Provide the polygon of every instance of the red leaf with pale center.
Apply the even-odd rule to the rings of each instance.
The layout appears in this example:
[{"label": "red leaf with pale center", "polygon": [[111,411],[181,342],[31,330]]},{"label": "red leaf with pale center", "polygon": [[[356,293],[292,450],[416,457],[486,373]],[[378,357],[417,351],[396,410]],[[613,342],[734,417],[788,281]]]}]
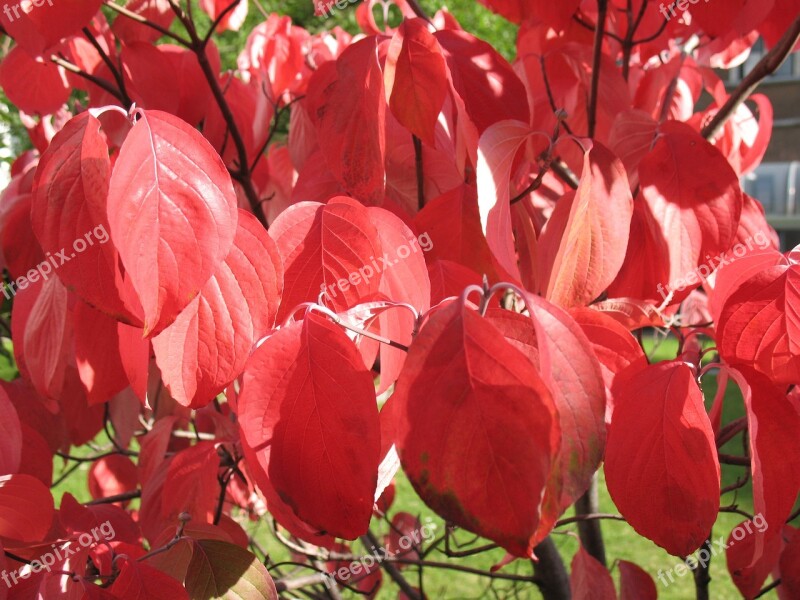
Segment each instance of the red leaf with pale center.
[{"label": "red leaf with pale center", "polygon": [[720,471],[713,431],[705,410],[703,396],[697,384],[691,367],[679,360],[655,364],[616,383],[613,390],[616,402],[612,421],[609,427],[605,459],[605,471],[608,490],[620,512],[637,532],[677,556],[686,556],[695,551],[707,538],[718,514],[720,486]]},{"label": "red leaf with pale center", "polygon": [[354,539],[366,531],[371,517],[380,459],[380,424],[371,375],[364,366],[360,354],[343,330],[325,318],[309,312],[304,320],[278,330],[255,351],[246,368],[240,402],[240,418],[247,443],[257,452],[269,446],[268,477],[283,501],[290,505],[300,519],[336,537]]},{"label": "red leaf with pale center", "polygon": [[112,239],[143,306],[146,336],[158,332],[171,323],[197,294],[230,250],[235,234],[238,215],[235,194],[230,177],[221,159],[200,133],[172,115],[155,111],[140,111],[138,120],[123,143],[111,178],[107,208]]},{"label": "red leaf with pale center", "polygon": [[584,158],[583,172],[577,191],[566,195],[558,203],[539,240],[538,249],[541,290],[551,302],[566,308],[587,305],[597,298],[614,280],[621,268],[626,255],[631,220],[633,213],[633,201],[624,167],[617,157],[604,146],[595,142]]},{"label": "red leaf with pale center", "polygon": [[392,400],[397,417],[397,445],[404,471],[424,501],[448,521],[495,541],[515,556],[532,556],[531,539],[538,525],[543,492],[559,445],[560,430],[552,397],[530,361],[507,341],[496,327],[460,302],[454,301],[432,315],[412,345]]},{"label": "red leaf with pale center", "polygon": [[195,299],[180,314],[177,320],[152,339],[153,347],[163,380],[173,397],[184,406],[199,407],[208,403],[242,372],[256,342],[268,333],[272,326],[278,309],[283,281],[281,258],[275,243],[255,217],[241,209],[239,216],[237,234],[229,254]]},{"label": "red leaf with pale center", "polygon": [[479,140],[477,172],[478,194],[482,228],[489,246],[504,269],[514,277],[519,278],[519,271],[515,250],[510,208],[512,170],[518,153],[525,145],[534,133],[526,123],[519,121],[502,121],[488,127]]}]

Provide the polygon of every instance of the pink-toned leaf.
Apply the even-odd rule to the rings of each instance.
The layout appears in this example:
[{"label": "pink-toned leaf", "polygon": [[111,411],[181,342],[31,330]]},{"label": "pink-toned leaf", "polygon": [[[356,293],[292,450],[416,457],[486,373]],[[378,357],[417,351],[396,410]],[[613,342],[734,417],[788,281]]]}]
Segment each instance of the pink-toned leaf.
[{"label": "pink-toned leaf", "polygon": [[593,557],[581,546],[574,557],[571,565],[570,588],[573,600],[616,600],[617,596],[613,581],[609,572],[598,560]]},{"label": "pink-toned leaf", "polygon": [[240,210],[237,233],[231,251],[199,294],[180,314],[176,320],[153,339],[153,349],[165,384],[174,398],[185,406],[199,407],[209,402],[243,371],[246,362],[254,346],[273,326],[283,285],[282,262],[275,243],[253,214]]},{"label": "pink-toned leaf", "polygon": [[145,323],[145,335],[155,334],[171,323],[197,294],[231,249],[238,217],[235,194],[230,177],[221,159],[198,132],[172,115],[155,111],[138,111],[139,118],[122,145],[110,182],[108,212],[111,236],[143,306]]}]

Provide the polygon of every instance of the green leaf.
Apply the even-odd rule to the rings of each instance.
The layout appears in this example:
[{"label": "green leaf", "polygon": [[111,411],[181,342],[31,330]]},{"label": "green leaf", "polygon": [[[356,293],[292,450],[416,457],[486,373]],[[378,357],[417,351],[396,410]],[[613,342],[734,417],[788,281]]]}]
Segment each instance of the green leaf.
[{"label": "green leaf", "polygon": [[216,540],[199,540],[194,543],[193,554],[187,570],[185,586],[192,600],[209,600],[213,599],[236,600],[277,600],[278,594],[272,579],[265,568],[252,553],[236,545]]}]

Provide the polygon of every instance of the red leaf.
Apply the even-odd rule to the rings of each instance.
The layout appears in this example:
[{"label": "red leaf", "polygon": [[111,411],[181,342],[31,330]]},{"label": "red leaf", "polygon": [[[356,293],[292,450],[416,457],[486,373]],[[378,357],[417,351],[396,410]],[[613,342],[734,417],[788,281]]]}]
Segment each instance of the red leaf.
[{"label": "red leaf", "polygon": [[148,565],[133,559],[129,558],[120,560],[122,565],[118,576],[109,590],[115,597],[124,600],[189,600],[189,595],[181,583],[171,577]]},{"label": "red leaf", "polygon": [[17,296],[12,314],[12,323],[15,357],[21,373],[29,380],[41,395],[51,398],[58,398],[64,386],[68,357],[72,348],[73,336],[68,304],[68,292],[57,277],[44,281],[40,280],[25,287]]},{"label": "red leaf", "polygon": [[620,575],[620,600],[656,600],[658,595],[656,585],[651,576],[639,566],[629,561],[621,560],[618,563]]},{"label": "red leaf", "polygon": [[558,203],[539,240],[540,289],[550,301],[562,307],[583,306],[592,302],[614,281],[625,259],[633,209],[633,201],[624,167],[617,157],[604,146],[595,142],[584,157],[584,165],[579,186],[575,194],[567,194]]},{"label": "red leaf", "polygon": [[163,490],[161,513],[165,520],[175,520],[178,515],[183,512],[189,513],[194,521],[202,523],[212,523],[220,491],[217,475],[220,460],[214,442],[198,442],[197,444],[176,454],[169,466]]},{"label": "red leaf", "polygon": [[326,205],[309,202],[301,202],[284,211],[270,227],[270,234],[276,242],[284,264],[284,291],[282,304],[277,319],[282,322],[298,304],[307,301],[316,301],[321,292],[325,291],[326,301],[337,312],[343,311],[374,295],[379,291],[381,277],[365,278],[366,269],[374,273],[382,268],[380,239],[365,207],[352,202],[331,202]]},{"label": "red leaf", "polygon": [[645,368],[649,364],[642,348],[631,333],[616,320],[600,311],[589,308],[579,308],[571,310],[570,314],[580,326],[590,343],[593,351],[600,364],[609,402],[606,411],[606,423],[610,422],[613,409],[613,398],[611,391],[616,377],[629,367],[634,372]]},{"label": "red leaf", "polygon": [[184,406],[200,407],[208,403],[241,373],[254,346],[273,326],[281,295],[283,279],[281,258],[275,243],[253,214],[240,210],[237,233],[229,254],[195,299],[182,311],[176,320],[153,339],[153,347],[163,380],[173,397]]},{"label": "red leaf", "polygon": [[[684,290],[675,290],[676,301],[683,298],[701,281],[695,272],[698,266],[730,248],[735,238],[743,202],[737,176],[723,155],[686,124],[670,121],[661,125],[659,137],[652,150],[641,162],[639,170],[643,197],[651,210],[661,235],[668,243],[667,248],[670,264],[669,280],[661,283],[668,285],[684,281]],[[690,283],[692,274],[695,282]]]},{"label": "red leaf", "polygon": [[335,64],[335,70],[319,70],[309,85],[309,95],[314,90],[316,94],[307,98],[317,130],[318,140],[328,166],[347,193],[365,203],[380,204],[384,200],[385,184],[385,122],[386,100],[384,96],[383,74],[379,66],[376,37],[369,37],[352,44],[340,56]]},{"label": "red leaf", "polygon": [[4,389],[0,388],[0,422],[0,474],[13,474],[18,472],[22,455],[23,433],[17,411],[8,396]]},{"label": "red leaf", "polygon": [[21,474],[0,476],[0,542],[7,541],[29,543],[42,541],[50,529],[54,514],[54,501],[49,489],[37,479],[29,475]]},{"label": "red leaf", "polygon": [[139,111],[139,118],[122,145],[110,183],[108,206],[111,235],[144,309],[145,335],[155,334],[171,323],[196,295],[228,253],[233,241],[238,217],[235,194],[230,177],[220,158],[198,132],[172,115],[155,111]]},{"label": "red leaf", "polygon": [[93,463],[88,475],[88,483],[89,491],[93,499],[105,498],[136,490],[138,483],[138,474],[136,465],[126,456],[116,454],[99,459]]},{"label": "red leaf", "polygon": [[[616,402],[612,421],[609,428],[605,459],[605,473],[609,493],[621,513],[635,530],[676,556],[686,556],[695,551],[707,538],[718,514],[720,486],[720,470],[712,428],[705,410],[703,396],[688,365],[677,360],[655,364],[617,383],[613,390]],[[646,406],[641,392],[644,388],[648,390]]]},{"label": "red leaf", "polygon": [[787,598],[794,598],[800,596],[800,534],[796,530],[782,552],[779,564],[781,579],[781,586],[787,594]]},{"label": "red leaf", "polygon": [[[746,365],[766,375],[775,383],[792,384],[797,378],[797,369],[800,364],[800,356],[792,350],[788,327],[789,321],[788,313],[793,311],[790,299],[793,293],[789,277],[790,272],[800,269],[797,265],[788,266],[784,264],[763,268],[772,261],[768,255],[763,262],[757,261],[762,270],[742,283],[735,292],[730,295],[724,305],[717,324],[719,348],[726,362],[733,365]],[[747,262],[748,268],[757,264]]]},{"label": "red leaf", "polygon": [[[129,0],[124,7],[128,10],[143,17],[150,23],[155,23],[168,30],[175,17],[168,0]],[[126,44],[138,41],[148,42],[152,43],[157,41],[163,34],[157,30],[135,20],[127,18],[116,18],[111,27],[115,35]]]},{"label": "red leaf", "polygon": [[243,25],[248,13],[248,2],[239,2],[234,9],[228,12],[223,17],[222,14],[231,4],[230,0],[200,0],[200,6],[209,16],[213,21],[221,17],[219,28],[220,31],[229,30],[234,31],[238,31]]},{"label": "red leaf", "polygon": [[581,546],[574,557],[571,565],[570,588],[573,600],[616,600],[617,596],[613,581],[609,572],[598,560],[593,557]]},{"label": "red leaf", "polygon": [[[606,398],[600,365],[591,350],[591,345],[578,324],[563,310],[536,296],[527,295],[525,299],[535,327],[538,351],[538,369],[552,394],[558,410],[562,433],[561,444],[557,463],[551,476],[544,502],[557,510],[548,513],[548,521],[557,517],[586,491],[603,457],[606,439],[605,413],[606,409]],[[540,530],[537,535],[543,535],[544,530]]]},{"label": "red leaf", "polygon": [[35,60],[19,46],[12,48],[0,64],[0,85],[12,103],[20,109],[31,114],[49,115],[59,110],[68,101],[70,90],[60,67],[46,60]]},{"label": "red leaf", "polygon": [[[496,327],[460,302],[454,301],[433,314],[413,343],[393,397],[397,418],[397,445],[404,471],[424,501],[448,521],[495,541],[516,556],[532,556],[531,539],[538,525],[542,495],[558,448],[560,430],[552,397],[529,360],[508,342]],[[502,494],[490,493],[496,489],[505,490]]]},{"label": "red leaf", "polygon": [[82,27],[87,26],[100,8],[103,0],[72,0],[68,2],[60,2],[56,0],[46,0],[46,4],[42,2],[27,5],[30,10],[26,11],[24,5],[18,16],[14,7],[15,17],[19,17],[4,23],[4,27],[19,45],[24,48],[32,55],[36,55],[53,46],[62,39],[78,33]]},{"label": "red leaf", "polygon": [[385,87],[390,109],[400,123],[428,145],[435,145],[434,130],[447,93],[447,84],[445,62],[436,38],[430,33],[427,22],[422,18],[404,20],[396,32],[389,46],[384,71]]},{"label": "red leaf", "polygon": [[123,66],[123,73],[126,90],[138,107],[176,114],[180,100],[180,92],[178,74],[173,63],[160,47],[146,42],[134,42],[125,45],[122,49],[120,59]]},{"label": "red leaf", "polygon": [[118,324],[112,319],[79,300],[75,306],[73,318],[75,337],[75,356],[79,374],[86,391],[89,404],[100,404],[110,400],[113,396],[127,387],[129,382],[123,366],[119,351],[120,341],[118,334]]},{"label": "red leaf", "polygon": [[[139,313],[138,301],[131,300],[126,308],[120,293],[124,288],[118,266],[118,252],[109,238],[109,220],[107,214],[107,201],[111,172],[108,143],[100,130],[101,123],[87,111],[69,121],[55,137],[41,158],[34,183],[34,199],[31,209],[31,223],[43,250],[54,258],[49,259],[56,267],[59,278],[73,291],[87,302],[110,315],[128,322],[136,322],[135,313]],[[43,262],[42,267],[51,271],[49,262]]]},{"label": "red leaf", "polygon": [[[380,279],[379,292],[394,302],[411,304],[421,315],[430,309],[430,282],[423,254],[426,248],[400,218],[381,208],[368,208],[368,215],[377,232],[381,248],[392,249],[395,256],[380,274],[376,274]],[[378,319],[380,331],[383,336],[405,345],[410,345],[415,325],[415,319],[411,312],[402,308],[395,308],[381,313]],[[385,344],[380,344],[380,368],[381,378],[378,393],[385,391],[399,376],[406,357],[405,352]]]},{"label": "red leaf", "polygon": [[747,411],[753,493],[754,512],[767,522],[768,528],[764,536],[757,536],[753,560],[758,560],[770,538],[780,535],[781,528],[792,511],[800,489],[800,438],[795,434],[800,428],[800,401],[795,393],[787,395],[766,378],[748,369],[741,368],[737,370],[731,369],[730,374],[741,390]]},{"label": "red leaf", "polygon": [[438,30],[434,35],[441,48],[447,64],[449,78],[453,88],[464,104],[468,116],[481,134],[492,124],[505,120],[514,120],[529,123],[530,115],[525,88],[512,66],[489,44],[462,30],[450,30]]},{"label": "red leaf", "polygon": [[354,539],[366,531],[371,517],[380,459],[380,426],[372,379],[355,347],[344,332],[325,318],[308,313],[303,321],[278,330],[255,351],[246,368],[240,402],[240,418],[247,443],[258,453],[269,446],[269,460],[266,466],[270,481],[285,502],[291,506],[300,519],[336,537]]},{"label": "red leaf", "polygon": [[452,261],[469,268],[480,274],[485,274],[495,281],[495,269],[492,253],[483,235],[476,187],[464,184],[426,203],[425,207],[414,217],[414,225],[416,230],[428,235],[432,242],[430,250],[426,254],[426,260],[431,264],[438,259]]},{"label": "red leaf", "polygon": [[489,127],[480,138],[478,154],[477,174],[479,206],[483,231],[489,246],[502,267],[515,278],[519,279],[519,271],[514,244],[510,207],[512,170],[518,153],[527,143],[534,133],[524,121],[501,121]]},{"label": "red leaf", "polygon": [[[754,532],[752,521],[745,521],[737,526],[731,533],[726,544],[726,556],[727,568],[734,583],[744,598],[751,600],[758,595],[766,580],[777,566],[781,553],[783,543],[780,535],[772,536],[765,547],[757,548],[757,541],[760,536],[756,533],[745,534],[743,538],[734,537],[734,530]],[[761,556],[756,556],[757,551]]]}]

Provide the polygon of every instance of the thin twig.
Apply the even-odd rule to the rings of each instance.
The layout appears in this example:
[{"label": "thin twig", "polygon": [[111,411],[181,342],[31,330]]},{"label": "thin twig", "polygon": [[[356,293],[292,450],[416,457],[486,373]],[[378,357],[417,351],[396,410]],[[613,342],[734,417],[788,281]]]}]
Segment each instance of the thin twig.
[{"label": "thin twig", "polygon": [[592,75],[590,97],[588,111],[588,137],[593,138],[595,134],[598,103],[598,96],[600,75],[602,59],[602,51],[604,31],[608,4],[608,0],[597,0],[598,8],[598,19],[596,25],[593,52],[593,56]]},{"label": "thin twig", "polygon": [[779,41],[756,65],[741,82],[714,116],[702,129],[701,134],[708,140],[715,139],[728,120],[742,103],[746,101],[764,79],[778,70],[792,51],[800,38],[800,14],[790,26]]}]

